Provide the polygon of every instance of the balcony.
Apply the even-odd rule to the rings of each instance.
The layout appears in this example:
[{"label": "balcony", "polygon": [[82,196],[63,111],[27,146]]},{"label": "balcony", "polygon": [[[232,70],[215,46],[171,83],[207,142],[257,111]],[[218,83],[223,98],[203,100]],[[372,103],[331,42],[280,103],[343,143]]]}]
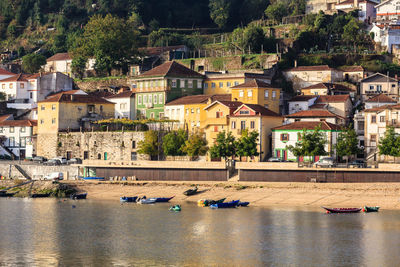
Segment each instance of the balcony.
[{"label": "balcony", "polygon": [[205,127],[216,125],[215,126],[221,125],[226,126],[224,125],[228,125],[228,119],[227,117],[223,117],[221,118],[209,118],[205,120]]}]

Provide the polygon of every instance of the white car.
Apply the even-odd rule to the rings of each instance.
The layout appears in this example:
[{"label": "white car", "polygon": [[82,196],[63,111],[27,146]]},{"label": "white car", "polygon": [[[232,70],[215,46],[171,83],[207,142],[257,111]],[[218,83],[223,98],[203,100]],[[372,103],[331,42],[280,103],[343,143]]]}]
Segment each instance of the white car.
[{"label": "white car", "polygon": [[327,158],[323,158],[313,164],[317,167],[324,167],[326,168],[331,167],[335,167],[336,165],[335,159],[334,158],[326,157]]},{"label": "white car", "polygon": [[63,180],[64,176],[63,178],[63,173],[61,172],[55,172],[51,173],[45,176],[44,179],[45,180]]},{"label": "white car", "polygon": [[60,156],[60,157],[53,158],[56,160],[58,160],[62,163],[60,164],[67,164],[68,161],[67,160],[65,157]]}]

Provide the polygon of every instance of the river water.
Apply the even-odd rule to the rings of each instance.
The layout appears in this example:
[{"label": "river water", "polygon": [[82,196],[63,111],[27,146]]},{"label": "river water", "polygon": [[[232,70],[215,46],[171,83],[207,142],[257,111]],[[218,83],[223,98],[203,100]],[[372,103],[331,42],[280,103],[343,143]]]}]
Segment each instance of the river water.
[{"label": "river water", "polygon": [[193,204],[183,204],[181,213],[168,211],[169,204],[146,205],[128,204],[121,205],[118,201],[67,200],[63,201],[55,199],[19,199],[0,199],[0,266],[176,266],[400,266],[400,212],[383,210],[379,213],[361,214],[326,214],[322,211],[287,209],[269,209],[254,207],[220,210],[198,207]]}]

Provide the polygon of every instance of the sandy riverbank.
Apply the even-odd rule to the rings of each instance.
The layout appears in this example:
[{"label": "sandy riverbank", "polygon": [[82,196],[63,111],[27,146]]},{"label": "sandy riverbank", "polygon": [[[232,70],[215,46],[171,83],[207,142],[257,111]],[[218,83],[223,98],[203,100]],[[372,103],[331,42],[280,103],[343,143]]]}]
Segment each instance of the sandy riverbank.
[{"label": "sandy riverbank", "polygon": [[[223,183],[217,182],[123,182],[116,183],[104,182],[80,182],[66,182],[80,190],[88,192],[88,198],[92,199],[113,200],[118,201],[120,196],[131,196],[164,197],[175,196],[171,203],[179,203],[187,201],[196,202],[200,199],[219,199],[225,197],[229,200],[238,199],[251,202],[251,206],[257,206],[266,207],[275,206],[319,208],[320,206],[341,207],[360,207],[366,205],[373,206],[377,205],[384,209],[400,209],[400,183],[360,183],[348,184],[333,183],[329,184],[321,183],[255,183],[245,182],[237,183],[227,182]],[[199,188],[200,194],[188,197],[181,193],[196,184]]]}]

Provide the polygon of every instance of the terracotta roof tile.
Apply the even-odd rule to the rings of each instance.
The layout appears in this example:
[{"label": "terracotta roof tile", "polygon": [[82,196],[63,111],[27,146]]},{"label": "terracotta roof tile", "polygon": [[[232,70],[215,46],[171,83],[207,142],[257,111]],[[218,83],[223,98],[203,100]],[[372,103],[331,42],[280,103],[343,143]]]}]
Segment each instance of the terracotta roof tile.
[{"label": "terracotta roof tile", "polygon": [[65,94],[61,93],[54,96],[52,96],[42,101],[37,102],[40,103],[53,102],[74,103],[80,103],[99,104],[115,104],[111,102],[104,99],[103,98],[91,95],[78,95]]},{"label": "terracotta roof tile", "polygon": [[239,111],[242,106],[245,106],[251,109],[256,112],[256,115],[267,116],[280,117],[280,115],[260,105],[254,104],[243,104],[240,106],[234,111],[233,116],[238,117],[249,117],[249,115],[242,115],[235,112]]},{"label": "terracotta roof tile", "polygon": [[172,101],[167,103],[166,106],[178,105],[197,104],[202,104],[200,103],[206,104],[211,97],[211,102],[218,101],[230,101],[231,99],[231,94],[215,94],[213,95],[197,95],[185,96]]},{"label": "terracotta roof tile", "polygon": [[46,60],[48,61],[46,62],[53,61],[70,60],[73,58],[68,54],[70,53],[58,53],[56,54]]},{"label": "terracotta roof tile", "polygon": [[227,106],[230,110],[230,115],[232,115],[235,110],[244,103],[236,101],[219,101],[217,100],[215,101],[206,107],[204,108],[207,109],[212,106],[218,103]]},{"label": "terracotta roof tile", "polygon": [[1,115],[0,118],[0,122],[10,119],[13,115],[11,114],[4,114],[6,115]]},{"label": "terracotta roof tile", "polygon": [[307,110],[301,111],[285,116],[287,118],[299,118],[304,117],[302,118],[309,117],[339,117],[339,116],[333,113],[328,110],[324,109],[315,109],[311,110]]},{"label": "terracotta roof tile", "polygon": [[301,66],[289,69],[290,70],[285,70],[288,71],[321,71],[325,71],[334,70],[327,65],[319,65],[317,66]]},{"label": "terracotta roof tile", "polygon": [[108,99],[119,98],[129,98],[136,94],[135,93],[131,91],[125,91],[117,94],[115,94],[108,96],[104,97]]},{"label": "terracotta roof tile", "polygon": [[178,77],[176,78],[184,77],[203,78],[203,75],[190,69],[185,66],[178,63],[174,61],[169,61],[146,72],[135,78],[141,78],[158,76],[167,77]]},{"label": "terracotta roof tile", "polygon": [[366,102],[370,102],[368,103],[372,102],[375,103],[373,102],[384,103],[396,103],[398,102],[394,100],[390,97],[382,93],[383,94],[380,94],[376,96],[374,96],[365,101]]},{"label": "terracotta roof tile", "polygon": [[315,122],[303,121],[300,121],[280,126],[271,129],[274,130],[304,130],[302,129],[312,130],[319,126],[321,127],[321,130],[340,130],[341,128],[340,126],[335,124],[329,123],[325,121],[320,122],[320,121]]},{"label": "terracotta roof tile", "polygon": [[8,82],[23,81],[27,82],[28,81],[27,79],[28,75],[20,74],[18,74],[13,76],[0,80],[0,82]]},{"label": "terracotta roof tile", "polygon": [[0,75],[15,75],[15,73],[10,72],[4,69],[0,68]]},{"label": "terracotta roof tile", "polygon": [[295,96],[288,101],[291,102],[306,101],[307,101],[311,99],[318,97],[314,95],[298,95],[296,96]]},{"label": "terracotta roof tile", "polygon": [[363,72],[364,70],[365,69],[361,66],[344,66],[340,68],[339,69],[345,72]]},{"label": "terracotta roof tile", "polygon": [[389,77],[386,75],[380,73],[376,73],[368,77],[360,81],[363,82],[388,82],[386,81],[393,82],[399,82],[395,78]]},{"label": "terracotta roof tile", "polygon": [[320,95],[316,101],[316,103],[324,103],[341,102],[346,102],[351,97],[348,95]]},{"label": "terracotta roof tile", "polygon": [[262,81],[256,79],[253,79],[249,80],[244,83],[240,84],[236,86],[230,87],[233,89],[250,88],[273,88],[272,86]]},{"label": "terracotta roof tile", "polygon": [[391,110],[395,109],[396,110],[400,110],[400,104],[393,105],[387,104],[389,105],[384,105],[382,106],[369,109],[365,109],[364,112],[374,112],[386,110],[386,109]]},{"label": "terracotta roof tile", "polygon": [[37,126],[37,121],[35,120],[4,120],[6,121],[1,121],[0,124],[1,127],[6,126],[22,127],[26,126],[28,127]]},{"label": "terracotta roof tile", "polygon": [[317,83],[319,84],[315,84],[301,89],[327,89],[335,91],[354,91],[354,90],[348,87],[341,84],[333,83]]}]

